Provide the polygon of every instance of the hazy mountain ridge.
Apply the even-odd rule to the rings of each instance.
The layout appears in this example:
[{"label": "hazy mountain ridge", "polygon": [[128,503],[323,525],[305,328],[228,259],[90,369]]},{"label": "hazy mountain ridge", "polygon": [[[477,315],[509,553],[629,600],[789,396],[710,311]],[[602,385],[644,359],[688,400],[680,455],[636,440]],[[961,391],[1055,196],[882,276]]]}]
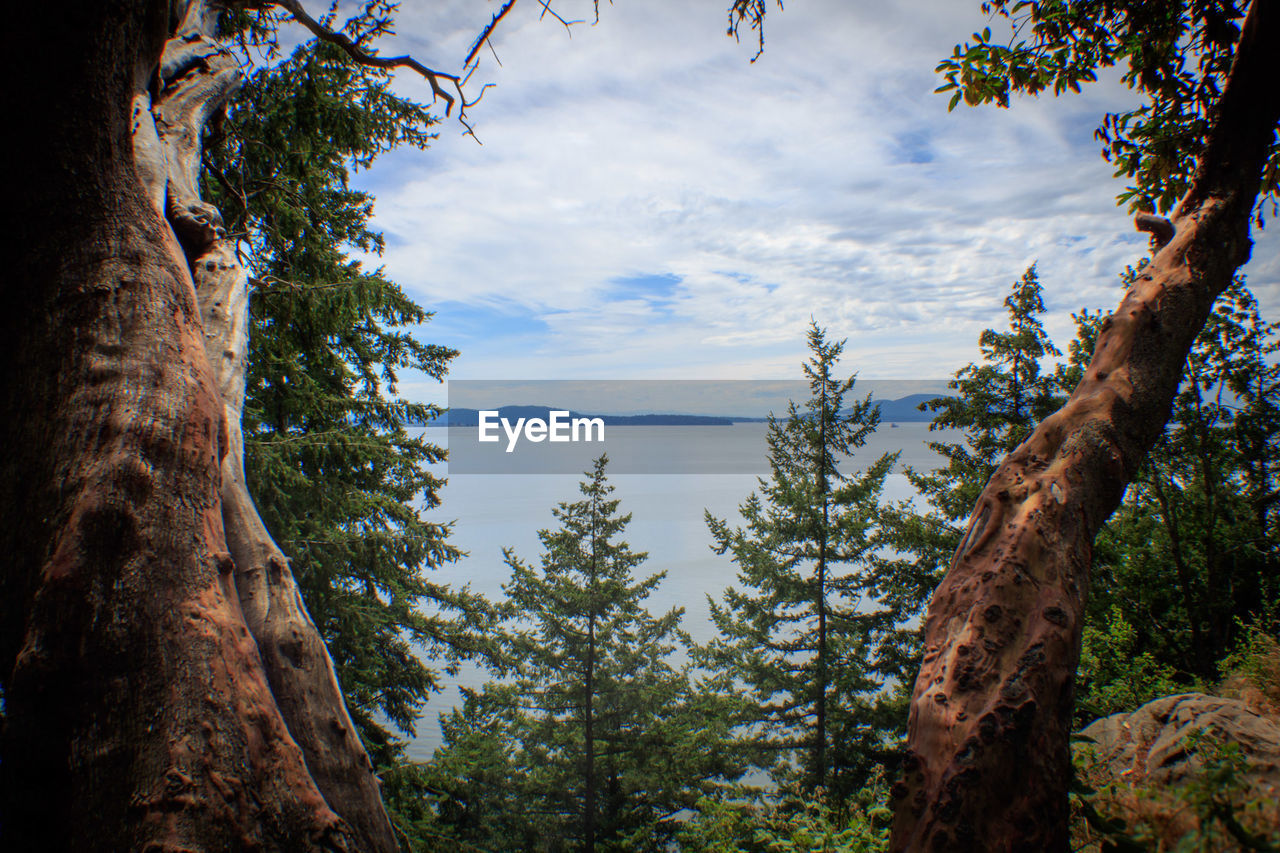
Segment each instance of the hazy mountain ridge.
[{"label": "hazy mountain ridge", "polygon": [[[663,413],[632,415],[589,414],[542,405],[510,405],[496,408],[500,417],[513,423],[520,418],[549,420],[551,411],[569,411],[568,418],[600,418],[606,426],[728,426],[737,423],[757,423],[767,421],[765,416],[716,416]],[[919,409],[920,405],[940,395],[934,394],[915,394],[892,400],[873,401],[880,407],[882,424],[901,422],[926,422],[932,420],[932,414]],[[458,407],[448,410],[425,426],[438,427],[475,427],[479,425],[479,409]],[[411,426],[424,426],[419,422]]]}]

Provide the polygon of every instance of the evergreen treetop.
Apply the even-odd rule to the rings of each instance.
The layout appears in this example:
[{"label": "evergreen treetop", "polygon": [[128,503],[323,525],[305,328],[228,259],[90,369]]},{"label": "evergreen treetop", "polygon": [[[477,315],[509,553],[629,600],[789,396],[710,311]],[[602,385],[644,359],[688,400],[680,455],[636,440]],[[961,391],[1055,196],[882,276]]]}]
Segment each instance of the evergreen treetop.
[{"label": "evergreen treetop", "polygon": [[987,329],[978,338],[982,361],[961,368],[947,386],[956,394],[931,400],[922,405],[935,413],[930,430],[946,428],[964,430],[964,443],[930,442],[930,447],[947,461],[943,468],[928,475],[909,470],[907,475],[945,523],[952,524],[964,520],[999,461],[1022,442],[1038,422],[1061,405],[1060,376],[1042,370],[1042,359],[1061,355],[1049,339],[1038,317],[1044,310],[1041,288],[1034,263],[1013,286],[1004,303],[1009,317],[1008,330]]},{"label": "evergreen treetop", "polygon": [[511,667],[507,679],[468,693],[465,708],[444,720],[445,742],[427,770],[436,789],[435,831],[492,849],[664,850],[677,828],[671,817],[740,772],[722,746],[728,730],[720,698],[696,683],[688,666],[672,663],[673,654],[688,653],[689,639],[680,626],[682,607],[654,617],[644,604],[666,573],[635,577],[646,557],[622,540],[631,515],[620,513],[606,476],[607,457],[599,458],[580,486],[581,500],[559,504],[552,512],[559,526],[538,532],[544,550],[537,566],[525,562],[509,550],[504,554],[512,579],[505,585],[503,659]]},{"label": "evergreen treetop", "polygon": [[754,763],[770,769],[778,781],[790,780],[800,766],[799,782],[805,790],[826,789],[839,801],[861,786],[886,747],[877,695],[895,674],[881,671],[883,643],[903,614],[877,606],[872,573],[878,550],[889,542],[882,521],[881,492],[898,454],[885,454],[860,473],[846,474],[841,470],[876,428],[880,416],[869,396],[847,403],[856,380],[835,375],[844,342],[830,342],[815,322],[807,333],[811,357],[804,367],[811,395],[803,404],[791,403],[785,420],[771,416],[767,430],[771,477],[740,506],[744,527],[738,528],[706,514],[717,552],[732,554],[741,587],[726,589],[722,602],[710,601],[712,617],[721,635],[704,651],[706,663],[747,689],[738,711],[743,747]]}]

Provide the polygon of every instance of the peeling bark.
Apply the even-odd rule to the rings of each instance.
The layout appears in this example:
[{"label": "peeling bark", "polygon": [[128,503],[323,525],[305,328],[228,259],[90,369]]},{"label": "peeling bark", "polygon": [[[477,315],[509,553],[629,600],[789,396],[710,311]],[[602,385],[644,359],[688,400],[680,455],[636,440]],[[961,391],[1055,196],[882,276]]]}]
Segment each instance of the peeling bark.
[{"label": "peeling bark", "polygon": [[48,88],[13,87],[8,94],[28,125],[13,144],[15,198],[2,228],[13,264],[0,292],[0,442],[0,537],[8,562],[0,571],[0,661],[7,715],[0,772],[0,847],[35,850],[206,850],[391,851],[397,848],[372,769],[344,706],[327,652],[306,612],[284,556],[270,539],[245,489],[240,428],[247,352],[248,283],[216,210],[198,197],[202,128],[240,84],[237,63],[206,36],[204,2],[65,1],[13,10],[14,31],[34,34],[54,16],[61,61],[49,66],[46,40],[26,36],[4,57],[12,80],[48,67]]},{"label": "peeling bark", "polygon": [[1267,152],[1280,118],[1280,99],[1269,64],[1280,47],[1280,8],[1259,0],[1249,10],[1235,62],[1192,187],[1157,239],[1166,241],[1102,327],[1087,373],[1062,409],[1045,419],[1027,440],[1004,460],[985,488],[947,574],[931,600],[925,624],[925,653],[912,698],[904,775],[894,788],[895,821],[891,846],[893,851],[1068,851],[1068,739],[1094,535],[1113,510],[1166,422],[1188,351],[1219,297],[1250,253],[1249,222]]}]

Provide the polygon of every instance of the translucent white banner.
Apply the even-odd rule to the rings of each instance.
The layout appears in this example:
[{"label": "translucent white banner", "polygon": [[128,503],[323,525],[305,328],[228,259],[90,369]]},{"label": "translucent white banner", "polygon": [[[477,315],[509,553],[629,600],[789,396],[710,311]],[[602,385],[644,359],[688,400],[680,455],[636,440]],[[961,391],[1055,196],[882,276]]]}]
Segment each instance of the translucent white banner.
[{"label": "translucent white banner", "polygon": [[[448,413],[430,425],[447,429],[448,474],[578,474],[589,468],[593,459],[607,453],[611,474],[768,474],[767,420],[771,414],[785,421],[793,400],[803,413],[812,393],[806,381],[748,380],[598,380],[538,381],[461,380],[448,382]],[[880,411],[879,435],[853,454],[852,468],[861,468],[880,456],[874,449],[891,446],[904,451],[903,463],[926,462],[929,414],[921,404],[946,393],[946,380],[859,380],[845,399],[845,410],[869,396]]]}]

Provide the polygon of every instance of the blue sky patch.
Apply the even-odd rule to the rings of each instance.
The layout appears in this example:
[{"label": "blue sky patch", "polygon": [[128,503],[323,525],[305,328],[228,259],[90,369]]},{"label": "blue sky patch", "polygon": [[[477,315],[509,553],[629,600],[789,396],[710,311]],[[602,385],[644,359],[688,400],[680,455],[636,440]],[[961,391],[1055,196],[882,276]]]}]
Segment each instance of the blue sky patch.
[{"label": "blue sky patch", "polygon": [[426,307],[436,313],[426,328],[425,340],[465,349],[474,342],[542,336],[550,329],[544,318],[547,312],[537,311],[513,301],[481,303],[472,303],[450,300]]},{"label": "blue sky patch", "polygon": [[609,282],[610,286],[606,294],[609,301],[621,301],[635,299],[640,299],[655,303],[668,303],[673,297],[678,286],[683,280],[682,276],[669,273],[658,273],[616,278]]}]

